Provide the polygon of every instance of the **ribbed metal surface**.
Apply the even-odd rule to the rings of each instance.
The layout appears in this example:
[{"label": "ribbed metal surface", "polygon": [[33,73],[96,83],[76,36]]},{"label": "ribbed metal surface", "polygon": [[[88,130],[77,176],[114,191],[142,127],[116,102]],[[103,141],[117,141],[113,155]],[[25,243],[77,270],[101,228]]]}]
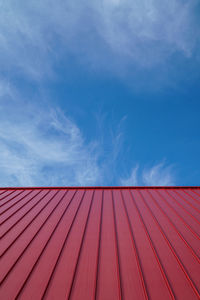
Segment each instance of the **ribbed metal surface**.
[{"label": "ribbed metal surface", "polygon": [[21,299],[59,299],[100,299],[104,300],[131,299],[176,299],[185,300],[200,299],[200,188],[192,188],[85,188],[54,188],[36,189],[0,189],[0,283],[0,299],[4,300]]}]

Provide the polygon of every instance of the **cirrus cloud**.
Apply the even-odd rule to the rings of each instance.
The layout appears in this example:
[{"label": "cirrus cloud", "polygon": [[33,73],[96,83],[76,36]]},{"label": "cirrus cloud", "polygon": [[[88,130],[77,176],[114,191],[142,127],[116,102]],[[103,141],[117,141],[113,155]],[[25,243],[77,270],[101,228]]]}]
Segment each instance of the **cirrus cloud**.
[{"label": "cirrus cloud", "polygon": [[129,177],[127,178],[122,178],[121,180],[121,184],[125,186],[139,186],[137,185],[144,186],[171,186],[175,185],[175,178],[172,166],[168,165],[167,165],[163,162],[159,162],[161,163],[156,164],[149,168],[144,168],[140,173],[139,165],[137,165],[133,168]]},{"label": "cirrus cloud", "polygon": [[120,64],[129,63],[143,67],[150,67],[163,62],[175,53],[179,53],[186,58],[192,57],[199,46],[199,38],[200,28],[195,16],[195,11],[198,4],[197,0],[184,1],[178,0],[162,1],[154,0],[150,1],[142,0],[138,1],[124,0],[85,1],[84,4],[79,0],[75,2],[57,0],[59,1],[46,0],[39,2],[33,0],[16,2],[8,0],[1,3],[0,20],[0,66],[5,71],[20,72],[28,74],[33,78],[40,78],[47,75],[51,75],[55,65],[61,60],[67,61],[71,52],[79,60],[83,60],[92,67],[99,68],[103,65],[107,68]]},{"label": "cirrus cloud", "polygon": [[5,113],[6,109],[0,109],[0,176],[1,186],[22,186],[65,185],[91,185],[100,184],[102,180],[98,163],[98,152],[96,148],[95,142],[85,143],[81,132],[74,122],[69,119],[59,110],[48,109],[44,110],[40,108],[28,107],[24,104],[23,107],[9,110],[9,114]]}]

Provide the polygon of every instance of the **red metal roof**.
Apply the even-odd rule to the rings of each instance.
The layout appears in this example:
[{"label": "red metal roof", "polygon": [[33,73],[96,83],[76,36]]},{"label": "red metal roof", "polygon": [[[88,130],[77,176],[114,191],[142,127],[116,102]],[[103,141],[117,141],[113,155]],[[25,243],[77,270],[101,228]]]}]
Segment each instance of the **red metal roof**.
[{"label": "red metal roof", "polygon": [[67,299],[99,299],[104,300],[131,299],[176,299],[185,300],[200,299],[200,191],[199,187],[191,188],[128,188],[6,188],[0,190],[0,296],[1,300],[24,299],[54,299],[58,300]]}]

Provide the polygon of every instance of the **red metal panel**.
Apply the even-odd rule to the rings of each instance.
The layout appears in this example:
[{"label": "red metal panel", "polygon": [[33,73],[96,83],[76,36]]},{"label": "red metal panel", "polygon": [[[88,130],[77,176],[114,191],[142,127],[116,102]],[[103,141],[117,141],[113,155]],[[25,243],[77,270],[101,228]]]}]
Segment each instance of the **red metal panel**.
[{"label": "red metal panel", "polygon": [[99,251],[101,226],[102,210],[102,190],[97,190],[94,192],[93,203],[91,208],[90,217],[87,226],[80,256],[72,288],[71,299],[94,299],[95,297],[97,279],[98,263],[98,259]]},{"label": "red metal panel", "polygon": [[142,272],[136,247],[134,238],[133,233],[127,211],[124,205],[123,197],[120,191],[116,190],[113,193],[113,203],[115,215],[116,225],[117,238],[119,251],[119,258],[120,276],[122,293],[122,297],[126,299],[132,299],[134,294],[134,298],[139,300],[142,299],[148,299],[148,297]]},{"label": "red metal panel", "polygon": [[116,238],[116,228],[114,218],[112,195],[111,190],[106,190],[103,194],[102,220],[101,227],[101,231],[99,260],[98,267],[97,286],[97,290],[96,295],[97,299],[114,300],[121,299],[120,279],[119,274],[119,267],[118,252]]},{"label": "red metal panel", "polygon": [[135,241],[136,248],[138,249],[138,254],[140,261],[142,271],[146,287],[146,291],[148,295],[151,299],[159,299],[160,296],[165,299],[169,299],[173,298],[173,293],[168,283],[167,278],[158,254],[152,241],[150,233],[147,228],[143,218],[136,204],[135,199],[130,191],[123,191],[124,198],[130,220]]},{"label": "red metal panel", "polygon": [[71,187],[39,188],[0,188],[0,299],[9,300],[16,299],[88,299],[113,300],[122,299],[135,300],[156,299],[174,299],[187,300],[200,299],[200,187],[194,187],[97,187],[79,188]]}]

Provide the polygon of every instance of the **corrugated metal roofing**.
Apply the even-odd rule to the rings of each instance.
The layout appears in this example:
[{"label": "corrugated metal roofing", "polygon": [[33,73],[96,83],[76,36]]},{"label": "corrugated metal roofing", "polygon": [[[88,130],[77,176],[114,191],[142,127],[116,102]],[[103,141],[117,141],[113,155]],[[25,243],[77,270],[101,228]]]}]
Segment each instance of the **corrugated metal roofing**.
[{"label": "corrugated metal roofing", "polygon": [[185,300],[200,299],[200,188],[195,188],[30,188],[0,189],[0,283],[0,299],[4,300],[21,299],[54,299],[58,300],[67,299],[100,299],[104,300],[131,299],[176,299]]}]

